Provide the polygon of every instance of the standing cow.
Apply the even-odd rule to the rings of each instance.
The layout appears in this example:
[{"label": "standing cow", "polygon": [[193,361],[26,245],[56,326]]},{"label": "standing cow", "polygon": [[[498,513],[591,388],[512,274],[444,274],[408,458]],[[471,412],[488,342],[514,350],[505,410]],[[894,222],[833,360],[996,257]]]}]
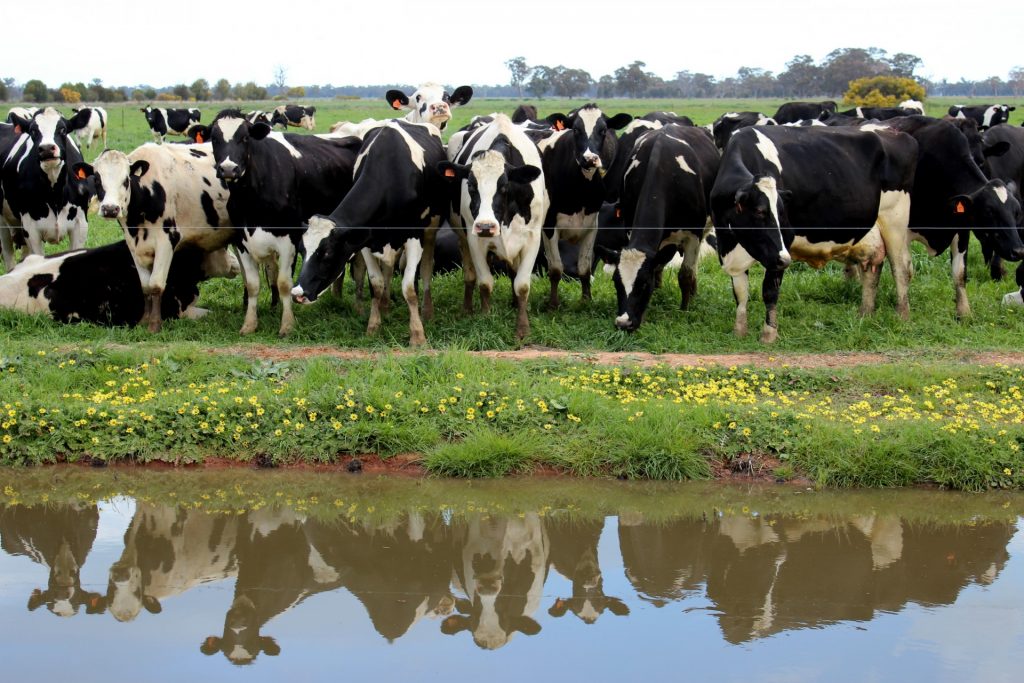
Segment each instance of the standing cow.
[{"label": "standing cow", "polygon": [[201,120],[201,111],[196,108],[155,108],[148,106],[139,110],[144,113],[147,123],[157,143],[162,143],[167,134],[185,135],[191,125]]},{"label": "standing cow", "polygon": [[[310,131],[315,130],[315,117],[316,107],[309,107],[288,104],[278,106],[272,113],[270,117],[270,124],[273,126],[280,125],[286,128],[290,126],[303,128]],[[258,122],[250,120],[252,123]]]},{"label": "standing cow", "polygon": [[106,111],[100,107],[73,108],[74,114],[68,121],[68,129],[70,133],[74,134],[80,143],[91,149],[94,139],[99,137],[105,149],[107,145],[107,126],[108,116]]}]

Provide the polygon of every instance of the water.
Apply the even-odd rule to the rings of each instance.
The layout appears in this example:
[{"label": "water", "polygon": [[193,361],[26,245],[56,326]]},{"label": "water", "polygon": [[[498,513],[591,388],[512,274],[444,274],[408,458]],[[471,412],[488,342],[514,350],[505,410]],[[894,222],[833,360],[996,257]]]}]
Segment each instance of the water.
[{"label": "water", "polygon": [[385,481],[321,474],[282,477],[231,472],[198,477],[166,472],[134,475],[4,475],[6,507],[0,507],[0,630],[2,680],[108,680],[113,676],[142,681],[215,680],[544,680],[907,681],[1017,681],[1024,661],[1024,540],[1019,532],[1022,499],[1012,496],[963,496],[933,492],[819,493],[781,488],[763,489],[552,481],[494,483]]}]

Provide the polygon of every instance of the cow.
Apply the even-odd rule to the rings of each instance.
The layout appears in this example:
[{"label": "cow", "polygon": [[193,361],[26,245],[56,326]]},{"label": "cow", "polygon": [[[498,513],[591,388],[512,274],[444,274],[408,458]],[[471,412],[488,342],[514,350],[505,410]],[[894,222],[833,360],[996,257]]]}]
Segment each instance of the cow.
[{"label": "cow", "polygon": [[236,110],[224,110],[201,134],[212,143],[213,161],[217,178],[230,188],[227,209],[230,224],[238,229],[233,240],[240,252],[247,293],[247,308],[241,334],[249,334],[256,330],[259,286],[259,264],[268,264],[276,275],[276,287],[283,300],[279,336],[288,336],[294,327],[291,293],[295,263],[302,248],[302,224],[312,216],[334,210],[352,187],[352,174],[361,140],[355,137],[309,136],[273,132],[266,123],[251,124]]},{"label": "cow", "polygon": [[577,264],[582,286],[582,300],[591,300],[591,272],[598,214],[607,193],[603,180],[604,174],[614,163],[617,147],[614,131],[622,129],[632,121],[632,115],[621,113],[608,118],[596,104],[589,103],[565,115],[555,115],[556,131],[538,142],[543,164],[543,172],[549,198],[549,205],[544,223],[543,244],[551,285],[549,306],[556,309],[559,305],[558,288],[563,269],[558,240],[563,239],[580,245]]},{"label": "cow", "polygon": [[91,149],[95,137],[101,138],[103,147],[107,147],[107,126],[108,116],[106,111],[100,107],[85,107],[83,108],[73,108],[74,114],[68,121],[68,131],[76,136],[80,143]]},{"label": "cow", "polygon": [[638,119],[653,122],[657,122],[663,125],[675,124],[685,126],[695,126],[693,120],[687,116],[668,111],[653,111],[638,117]]},{"label": "cow", "polygon": [[27,247],[30,254],[43,254],[43,242],[58,243],[68,234],[72,250],[84,247],[88,231],[87,210],[91,195],[90,183],[70,171],[83,157],[74,140],[69,137],[67,123],[57,110],[48,107],[29,120],[17,119],[13,138],[9,132],[0,132],[0,149],[8,150],[1,163],[0,178],[3,219],[10,228],[0,229],[0,246],[8,271],[13,267],[15,241]]},{"label": "cow", "polygon": [[634,331],[639,328],[654,290],[659,272],[678,252],[684,257],[677,276],[681,294],[680,309],[685,310],[696,291],[696,266],[709,215],[709,195],[717,174],[720,160],[716,147],[704,131],[696,128],[671,124],[643,136],[635,143],[624,179],[620,205],[625,226],[631,229],[627,245],[615,256],[606,256],[606,261],[617,263],[613,277],[617,295],[617,316],[614,321],[619,330]]},{"label": "cow", "polygon": [[167,134],[185,135],[190,126],[201,121],[201,111],[196,108],[155,108],[150,105],[140,110],[145,116],[148,125],[157,143],[162,143]]},{"label": "cow", "polygon": [[6,120],[7,123],[14,124],[20,119],[26,121],[31,120],[36,113],[40,111],[40,108],[36,107],[14,107],[9,110]]},{"label": "cow", "polygon": [[[10,272],[0,277],[0,308],[31,314],[46,315],[61,323],[89,322],[100,326],[135,326],[143,321],[146,305],[137,270],[127,242],[121,241],[91,249],[73,251],[49,257],[31,255]],[[206,311],[193,307],[199,295],[199,283],[214,277],[234,277],[241,269],[234,256],[223,250],[207,253],[191,248],[184,248],[174,255],[161,301],[162,319],[202,316]]]},{"label": "cow", "polygon": [[451,118],[451,108],[469,103],[473,94],[473,88],[465,85],[457,87],[450,95],[443,86],[435,83],[424,83],[411,96],[397,89],[388,90],[385,95],[386,100],[394,110],[409,110],[404,120],[414,123],[431,123],[443,132]]},{"label": "cow", "polygon": [[759,112],[746,111],[744,112],[731,112],[723,114],[711,124],[709,129],[712,134],[717,147],[722,151],[734,133],[740,129],[752,126],[765,126],[778,125],[775,120]]},{"label": "cow", "polygon": [[1010,112],[1015,111],[1016,107],[1003,104],[984,104],[980,105],[954,105],[949,108],[948,115],[955,118],[970,118],[978,123],[980,129],[984,130],[1008,121]]},{"label": "cow", "polygon": [[310,131],[315,130],[315,117],[316,107],[287,104],[276,107],[272,113],[270,119],[270,125],[275,126],[280,125],[285,128],[290,126],[303,128]]},{"label": "cow", "polygon": [[538,111],[535,105],[522,104],[517,106],[512,115],[511,118],[512,123],[519,124],[528,121],[537,122],[538,118]]},{"label": "cow", "polygon": [[[998,145],[1005,146],[1005,151],[1000,155],[986,155],[986,175],[990,178],[997,178],[1003,181],[1019,201],[1023,201],[1020,193],[1024,187],[1024,128],[1007,126],[999,126],[988,129],[984,135],[986,151]],[[993,279],[1002,279],[1002,265],[993,245],[983,240],[982,247],[986,262],[990,264]],[[1019,289],[1004,296],[1003,303],[1008,304],[1024,305],[1023,290]],[[1024,289],[1024,261],[1016,269],[1016,284]],[[1019,234],[1024,225],[1018,225]]]},{"label": "cow", "polygon": [[922,102],[913,99],[909,99],[901,102],[896,106],[910,113],[910,115],[916,114],[921,115],[925,115],[924,106]]},{"label": "cow", "polygon": [[637,140],[651,131],[662,128],[664,124],[660,121],[640,118],[636,118],[623,128],[616,142],[616,150],[614,160],[604,176],[603,180],[606,191],[604,201],[608,203],[617,203],[621,193],[625,172]]},{"label": "cow", "polygon": [[33,611],[44,605],[53,614],[60,617],[73,617],[83,605],[90,611],[91,607],[101,596],[97,593],[83,589],[80,573],[95,540],[99,521],[99,510],[95,504],[76,503],[60,505],[51,503],[34,506],[11,505],[0,508],[0,547],[10,555],[27,557],[49,569],[46,589],[33,588],[28,601],[28,610]]},{"label": "cow", "polygon": [[437,170],[437,164],[446,159],[438,128],[434,125],[411,123],[404,120],[392,120],[368,131],[356,161],[352,189],[330,215],[313,217],[303,238],[304,262],[292,295],[298,303],[311,304],[339,277],[350,257],[361,251],[368,270],[374,296],[367,328],[367,334],[375,334],[379,329],[390,291],[390,275],[401,249],[406,250],[402,290],[410,314],[410,345],[422,345],[426,340],[418,307],[419,298],[415,287],[417,266],[423,279],[424,317],[430,318],[433,311],[430,278],[432,272],[433,243],[443,215],[448,215],[448,197],[443,179]]},{"label": "cow", "polygon": [[484,314],[489,311],[494,282],[487,259],[491,253],[514,271],[513,293],[517,308],[516,337],[523,340],[530,331],[527,308],[531,276],[541,244],[541,230],[547,210],[547,196],[541,167],[542,163],[536,145],[503,114],[497,114],[493,122],[472,135],[451,161],[440,162],[438,170],[454,188],[450,220],[451,226],[464,228],[471,263],[463,263],[469,298],[473,279],[479,282],[481,307]]},{"label": "cow", "polygon": [[873,312],[881,262],[888,257],[896,282],[898,315],[909,317],[908,286],[912,274],[907,229],[918,146],[912,137],[892,131],[864,132],[859,129],[817,127],[800,129],[780,126],[749,128],[736,132],[726,149],[711,194],[711,210],[722,267],[732,278],[737,305],[734,332],[741,337],[747,332],[748,268],[759,261],[766,269],[763,288],[766,316],[760,341],[771,344],[778,336],[776,305],[784,270],[794,257],[821,268],[828,260],[841,260],[861,266],[863,285],[861,315]]},{"label": "cow", "polygon": [[807,120],[818,120],[830,113],[834,113],[838,110],[836,102],[830,100],[819,102],[789,102],[782,104],[772,118],[780,125]]},{"label": "cow", "polygon": [[1021,204],[1002,180],[989,180],[976,162],[966,138],[956,127],[947,121],[916,115],[889,120],[880,126],[908,134],[917,139],[919,152],[912,193],[909,225],[911,239],[924,243],[930,255],[938,255],[950,248],[957,317],[962,318],[971,314],[966,292],[966,261],[971,229],[982,239],[990,243],[1002,258],[1013,261],[1024,260],[1024,246],[1017,231],[1021,218]]},{"label": "cow", "polygon": [[849,117],[855,117],[867,120],[884,121],[894,118],[917,114],[918,112],[917,108],[905,109],[901,107],[871,107],[860,106],[838,113],[839,115]]},{"label": "cow", "polygon": [[244,115],[244,118],[251,123],[265,123],[271,126],[271,119],[269,114],[261,110],[251,110]]},{"label": "cow", "polygon": [[549,560],[552,567],[572,583],[572,595],[568,598],[557,598],[547,613],[557,618],[571,612],[586,624],[594,624],[606,610],[617,616],[627,616],[630,612],[629,607],[619,598],[606,595],[603,589],[603,577],[598,558],[598,545],[605,522],[604,518],[593,521],[558,519],[549,516],[545,525],[550,542]]},{"label": "cow", "polygon": [[833,127],[859,127],[865,123],[865,119],[855,115],[851,116],[837,113],[830,113],[819,120],[826,125]]}]

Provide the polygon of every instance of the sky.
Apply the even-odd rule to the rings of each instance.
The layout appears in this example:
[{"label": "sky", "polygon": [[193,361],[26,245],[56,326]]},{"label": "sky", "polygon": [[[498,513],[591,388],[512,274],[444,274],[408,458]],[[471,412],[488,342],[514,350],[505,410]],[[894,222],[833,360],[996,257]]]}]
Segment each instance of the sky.
[{"label": "sky", "polygon": [[58,49],[41,49],[39,27],[6,31],[0,43],[0,77],[14,77],[18,84],[37,77],[50,86],[99,78],[107,85],[171,85],[201,78],[271,84],[276,66],[285,67],[288,85],[369,85],[389,83],[504,84],[510,80],[504,61],[521,54],[531,64],[585,69],[596,79],[636,60],[646,62],[646,69],[668,80],[681,70],[714,74],[718,79],[735,75],[740,66],[759,67],[779,74],[796,54],[809,54],[817,64],[836,47],[879,47],[891,54],[908,51],[924,60],[917,74],[936,80],[982,79],[995,75],[1005,79],[1011,69],[1024,63],[1020,49],[1024,11],[1019,2],[973,11],[959,2],[955,11],[944,11],[949,2],[822,3],[817,7],[805,0],[728,0],[717,2],[591,0],[575,4],[532,0],[424,2],[375,0],[367,3],[305,2],[285,11],[289,3],[248,0],[243,3],[205,2],[177,12],[172,4],[116,0],[82,1],[49,0],[47,16],[68,22],[57,32],[71,39]]}]

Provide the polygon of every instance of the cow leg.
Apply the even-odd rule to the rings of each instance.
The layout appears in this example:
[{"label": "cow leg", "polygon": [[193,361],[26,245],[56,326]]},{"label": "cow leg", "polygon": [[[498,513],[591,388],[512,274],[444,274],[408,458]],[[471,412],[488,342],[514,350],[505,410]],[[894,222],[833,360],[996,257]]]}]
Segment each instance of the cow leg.
[{"label": "cow leg", "polygon": [[27,219],[26,222],[27,242],[30,254],[43,255],[44,253],[44,248],[41,235],[33,220],[31,223]]},{"label": "cow leg", "polygon": [[986,240],[981,240],[981,246],[984,263],[989,266],[991,278],[996,281],[1002,280],[1006,273],[1001,257],[996,252],[995,247]]},{"label": "cow leg", "polygon": [[282,318],[279,333],[280,338],[288,336],[294,328],[294,318],[292,300],[290,293],[293,286],[293,271],[291,266],[296,256],[296,246],[289,240],[279,240],[280,244],[277,252],[276,285],[276,291],[282,304]]},{"label": "cow leg", "polygon": [[877,222],[885,249],[886,255],[893,272],[897,296],[896,312],[904,320],[909,319],[909,286],[913,273],[909,242],[910,238],[908,230],[910,210],[910,195],[905,192],[890,192],[882,191]]},{"label": "cow leg", "polygon": [[258,322],[257,308],[260,285],[260,262],[259,264],[247,249],[241,253],[242,258],[241,262],[246,294],[246,310],[243,325],[240,330],[240,335],[247,335],[252,333],[256,330]]},{"label": "cow leg", "polygon": [[402,283],[402,290],[409,310],[410,322],[410,346],[420,346],[426,343],[425,333],[420,315],[418,298],[415,285],[417,272],[424,254],[425,248],[419,238],[411,238],[405,242],[405,256],[406,260]]},{"label": "cow leg", "polygon": [[[14,228],[4,225],[0,225],[0,251],[3,257],[6,272],[10,272],[16,265],[12,232]],[[0,216],[0,224],[4,220]]]},{"label": "cow leg", "polygon": [[968,317],[971,313],[966,291],[966,263],[969,240],[964,238],[963,233],[958,233],[954,236],[951,246],[951,259],[952,277],[955,291],[956,309],[956,315],[958,319]]},{"label": "cow leg", "polygon": [[487,258],[487,246],[478,238],[474,236],[469,238],[469,249],[477,283],[479,288],[481,307],[481,312],[485,314],[490,313],[490,305],[494,284],[494,279]]},{"label": "cow leg", "polygon": [[271,295],[270,308],[276,308],[280,302],[280,296],[276,284],[279,280],[280,276],[280,272],[284,270],[282,262],[268,262],[265,266],[265,271],[266,279]]},{"label": "cow leg", "polygon": [[[594,245],[596,241],[597,233],[596,226],[588,230],[580,241],[577,265],[581,284],[581,299],[584,301],[592,301],[591,288],[591,271],[594,258]],[[596,213],[592,218],[596,221]]]},{"label": "cow leg", "polygon": [[516,301],[517,307],[516,338],[521,341],[530,334],[530,325],[528,317],[528,300],[530,291],[533,268],[540,248],[540,241],[535,236],[524,248],[521,252],[513,283],[513,297]]},{"label": "cow leg", "polygon": [[542,237],[548,268],[548,273],[550,284],[550,295],[548,305],[549,309],[557,309],[559,306],[558,287],[563,274],[563,266],[559,252],[558,237],[559,232],[557,228],[552,231],[550,236],[546,235]]},{"label": "cow leg", "polygon": [[385,292],[382,302],[381,316],[387,315],[390,309],[391,303],[392,285],[396,263],[400,258],[399,252],[393,252],[389,255],[390,247],[385,247],[385,258],[382,264],[381,270],[383,279],[383,288]]},{"label": "cow leg", "polygon": [[361,316],[365,314],[364,302],[366,295],[365,286],[368,278],[366,262],[365,258],[357,254],[352,263],[352,277],[354,285],[354,308],[357,314]]},{"label": "cow leg", "polygon": [[679,270],[677,278],[681,294],[680,310],[687,310],[691,299],[697,292],[697,276],[696,271],[701,242],[699,237],[687,235],[683,239],[683,262]]},{"label": "cow leg", "polygon": [[387,299],[389,287],[385,287],[386,282],[378,259],[368,249],[364,248],[362,253],[369,279],[372,299],[367,329],[367,335],[375,335],[380,329],[382,313],[382,299]]},{"label": "cow leg", "polygon": [[862,301],[859,313],[863,318],[870,315],[875,311],[876,305],[877,291],[881,276],[882,264],[876,263],[866,263],[859,266],[853,263],[853,268],[859,270],[862,289]]},{"label": "cow leg", "polygon": [[84,211],[79,211],[80,218],[76,217],[74,224],[69,228],[69,234],[70,250],[84,249],[87,239],[88,225],[86,215]]},{"label": "cow leg", "polygon": [[760,339],[761,343],[768,344],[775,342],[778,337],[777,310],[776,309],[784,270],[768,270],[765,274],[762,289],[762,295],[766,311],[766,316]]},{"label": "cow leg", "polygon": [[468,242],[468,235],[466,230],[456,228],[455,231],[459,239],[459,248],[463,271],[464,281],[464,290],[463,311],[468,314],[473,313],[473,294],[477,281],[477,276]]},{"label": "cow leg", "polygon": [[749,271],[745,271],[737,275],[732,276],[732,281],[734,298],[736,302],[736,312],[734,326],[734,334],[738,337],[745,337],[748,331],[747,316],[747,305],[749,297]]},{"label": "cow leg", "polygon": [[432,320],[434,312],[432,298],[431,282],[434,266],[434,250],[438,229],[434,227],[427,227],[424,232],[422,243],[422,254],[419,264],[419,272],[423,285],[423,305],[422,316],[424,320]]},{"label": "cow leg", "polygon": [[155,249],[154,259],[150,274],[148,295],[152,301],[151,314],[149,320],[149,331],[154,334],[162,329],[162,319],[161,302],[173,256],[174,249],[166,235],[161,234]]}]

